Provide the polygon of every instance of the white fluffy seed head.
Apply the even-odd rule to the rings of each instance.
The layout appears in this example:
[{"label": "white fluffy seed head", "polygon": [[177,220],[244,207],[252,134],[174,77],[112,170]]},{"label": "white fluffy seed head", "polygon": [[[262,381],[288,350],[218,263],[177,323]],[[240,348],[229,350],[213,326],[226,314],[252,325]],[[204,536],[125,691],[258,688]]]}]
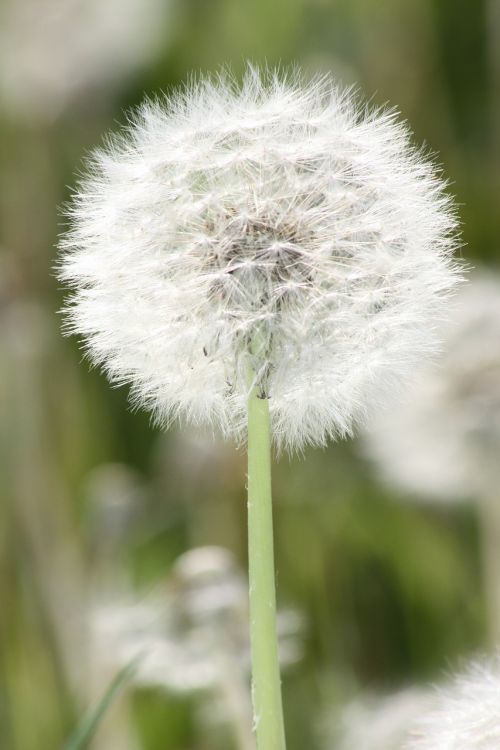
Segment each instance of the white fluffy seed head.
[{"label": "white fluffy seed head", "polygon": [[[250,668],[250,646],[248,624],[248,584],[230,552],[220,547],[200,547],[188,551],[178,558],[166,586],[159,586],[147,596],[117,600],[116,593],[107,592],[105,601],[97,601],[90,611],[89,622],[96,649],[105,663],[117,669],[136,662],[135,679],[139,684],[162,687],[175,692],[193,692],[199,690],[218,689],[233,678],[247,680]],[[277,621],[280,664],[284,667],[291,666],[303,657],[304,620],[295,610],[280,610]]]},{"label": "white fluffy seed head", "polygon": [[497,750],[500,746],[500,660],[497,656],[492,663],[475,663],[463,674],[448,686],[440,689],[435,698],[434,708],[417,722],[412,733],[414,737],[404,745],[404,750]]},{"label": "white fluffy seed head", "polygon": [[410,731],[417,718],[429,710],[433,704],[434,698],[432,692],[414,688],[406,688],[396,693],[377,697],[371,696],[356,700],[346,706],[334,728],[335,741],[333,745],[337,750],[400,750],[405,740],[409,737]]},{"label": "white fluffy seed head", "polygon": [[436,348],[435,323],[441,318],[458,275],[449,257],[456,245],[454,212],[435,168],[411,145],[409,132],[392,111],[370,111],[326,77],[305,84],[298,74],[261,73],[250,66],[241,88],[227,75],[196,81],[172,97],[142,104],[127,130],[96,152],[69,211],[73,226],[63,239],[60,277],[75,290],[67,306],[68,330],[83,336],[91,360],[103,367],[114,384],[131,383],[134,402],[151,410],[161,424],[178,417],[221,430],[226,437],[244,440],[249,367],[263,396],[269,397],[273,436],[277,446],[297,449],[345,434],[396,391],[418,361]]},{"label": "white fluffy seed head", "polygon": [[500,276],[482,269],[471,275],[471,280],[458,294],[453,306],[453,319],[442,327],[443,350],[436,365],[423,367],[397,410],[390,410],[377,417],[362,442],[366,452],[379,468],[381,475],[388,481],[418,497],[446,502],[480,496],[496,487],[498,482],[497,456],[500,449]]}]

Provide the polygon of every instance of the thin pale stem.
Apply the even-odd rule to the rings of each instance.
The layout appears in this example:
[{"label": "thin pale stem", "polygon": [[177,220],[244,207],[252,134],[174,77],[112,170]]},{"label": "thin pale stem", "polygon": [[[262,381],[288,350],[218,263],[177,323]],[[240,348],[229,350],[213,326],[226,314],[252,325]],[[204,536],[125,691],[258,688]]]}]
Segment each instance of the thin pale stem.
[{"label": "thin pale stem", "polygon": [[271,479],[271,458],[269,408],[267,399],[259,397],[257,389],[253,386],[248,399],[248,539],[250,602],[250,626],[252,661],[252,697],[258,750],[285,750],[285,740],[277,639],[272,510]]}]

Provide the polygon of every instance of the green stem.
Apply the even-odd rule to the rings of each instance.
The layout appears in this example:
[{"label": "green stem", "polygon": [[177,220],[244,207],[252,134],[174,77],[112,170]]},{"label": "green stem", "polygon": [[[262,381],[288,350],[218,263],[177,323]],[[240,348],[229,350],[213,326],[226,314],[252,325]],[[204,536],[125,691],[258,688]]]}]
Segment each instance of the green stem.
[{"label": "green stem", "polygon": [[276,595],[275,590],[271,482],[271,457],[269,407],[267,398],[259,398],[257,389],[253,386],[248,399],[248,543],[250,598],[250,626],[252,661],[252,692],[254,719],[258,750],[285,750],[285,739],[281,693],[276,621]]}]

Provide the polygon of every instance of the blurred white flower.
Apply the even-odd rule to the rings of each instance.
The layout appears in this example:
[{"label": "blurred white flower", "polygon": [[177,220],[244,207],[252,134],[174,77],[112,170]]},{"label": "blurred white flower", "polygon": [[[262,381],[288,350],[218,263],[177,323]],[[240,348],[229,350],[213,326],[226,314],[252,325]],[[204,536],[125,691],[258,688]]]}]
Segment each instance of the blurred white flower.
[{"label": "blurred white flower", "polygon": [[465,673],[459,676],[447,687],[442,687],[435,696],[433,708],[415,723],[411,739],[403,746],[405,750],[497,750],[500,746],[500,661],[497,656],[492,662],[476,663],[469,667]]},{"label": "blurred white flower", "polygon": [[[93,609],[91,620],[94,659],[100,664],[117,669],[133,663],[135,684],[162,688],[171,692],[196,694],[203,699],[198,707],[200,718],[206,723],[231,726],[241,750],[254,750],[255,742],[252,732],[252,713],[250,691],[250,648],[248,628],[248,591],[246,581],[229,551],[219,547],[200,547],[187,552],[178,559],[166,586],[162,591],[157,590],[141,602],[130,600],[100,602]],[[304,626],[302,619],[295,611],[283,611],[278,614],[278,629],[281,665],[288,666],[302,657],[302,636]]]},{"label": "blurred white flower", "polygon": [[378,416],[362,444],[384,478],[421,500],[451,503],[472,498],[476,503],[481,536],[482,573],[490,639],[493,645],[500,643],[500,511],[498,499],[500,436],[500,277],[495,273],[484,270],[472,275],[470,283],[461,290],[455,301],[452,321],[443,327],[444,350],[436,367],[422,367],[403,404],[396,410],[392,410]]},{"label": "blurred white flower", "polygon": [[335,750],[401,750],[404,741],[409,737],[411,729],[417,718],[431,708],[434,698],[433,693],[413,688],[407,688],[396,693],[382,697],[367,697],[352,702],[343,711],[335,729]]},{"label": "blurred white flower", "polygon": [[[92,627],[103,658],[121,667],[137,659],[136,681],[140,684],[162,687],[175,692],[218,690],[238,674],[246,681],[250,671],[250,649],[248,629],[248,594],[247,583],[229,551],[216,547],[205,547],[192,550],[179,558],[166,587],[150,595],[141,602],[106,602],[95,607],[92,618]],[[278,629],[280,637],[280,657],[283,664],[291,664],[301,657],[302,650],[300,635],[304,625],[297,613],[284,611],[278,615]]]},{"label": "blurred white flower", "polygon": [[127,77],[139,66],[154,58],[165,41],[168,11],[171,5],[170,0],[3,0],[0,9],[0,100],[5,108],[16,115],[43,120],[53,119],[74,99],[90,89],[103,88]]},{"label": "blurred white flower", "polygon": [[444,351],[437,366],[423,367],[400,408],[381,414],[374,422],[364,440],[365,450],[376,462],[383,476],[397,485],[419,496],[451,501],[484,495],[493,481],[496,488],[499,473],[497,467],[500,448],[500,278],[495,274],[484,271],[471,276],[471,282],[462,289],[456,299],[453,320],[443,329]]},{"label": "blurred white flower", "polygon": [[150,408],[161,424],[178,417],[219,430],[227,437],[244,438],[249,366],[269,403],[275,443],[293,449],[350,432],[376,406],[393,396],[418,361],[435,349],[435,323],[443,316],[447,297],[458,277],[449,256],[456,245],[454,212],[435,167],[411,144],[408,127],[397,122],[394,111],[370,111],[349,92],[338,89],[327,75],[305,84],[298,75],[262,74],[250,67],[240,89],[228,75],[193,82],[169,99],[144,103],[126,131],[96,153],[71,207],[72,228],[62,240],[61,278],[75,290],[67,309],[67,329],[84,337],[89,358],[104,368],[113,384],[131,383],[134,403]]}]

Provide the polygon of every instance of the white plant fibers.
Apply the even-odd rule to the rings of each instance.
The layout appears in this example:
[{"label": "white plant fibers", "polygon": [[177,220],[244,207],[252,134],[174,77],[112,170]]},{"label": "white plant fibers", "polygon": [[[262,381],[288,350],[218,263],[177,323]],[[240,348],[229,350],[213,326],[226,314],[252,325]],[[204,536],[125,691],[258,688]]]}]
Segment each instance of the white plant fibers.
[{"label": "white plant fibers", "polygon": [[381,473],[388,481],[423,498],[451,501],[489,494],[496,489],[498,482],[497,456],[500,449],[500,277],[495,273],[482,270],[471,275],[470,283],[463,287],[454,302],[452,319],[442,328],[443,352],[435,366],[423,367],[397,410],[391,410],[377,417],[362,442],[366,452],[377,464]]},{"label": "white plant fibers", "polygon": [[333,747],[337,750],[400,750],[410,734],[411,729],[418,717],[429,711],[434,701],[434,694],[430,691],[409,687],[398,692],[380,697],[366,696],[352,702],[345,707],[334,729],[335,740]]},{"label": "white plant fibers", "polygon": [[90,359],[103,367],[114,384],[131,383],[133,402],[151,410],[160,424],[179,418],[208,426],[240,441],[245,433],[249,367],[255,372],[261,393],[269,398],[273,437],[277,446],[297,449],[348,433],[374,408],[392,397],[420,359],[436,349],[435,324],[442,316],[457,275],[450,257],[456,244],[454,211],[435,168],[411,143],[407,126],[397,122],[394,111],[369,111],[327,77],[304,83],[300,77],[249,69],[241,88],[227,75],[196,81],[171,97],[141,105],[127,129],[95,153],[69,212],[73,225],[62,241],[60,277],[75,290],[67,306],[68,330],[83,336]]},{"label": "white plant fibers", "polygon": [[[118,669],[136,661],[134,679],[138,684],[161,687],[173,692],[186,693],[213,689],[239,676],[246,684],[250,670],[250,647],[248,623],[248,584],[232,555],[221,547],[199,547],[188,551],[178,558],[167,584],[158,587],[146,597],[116,600],[108,591],[106,599],[97,603],[90,613],[90,627],[100,659]],[[281,667],[291,666],[303,657],[304,620],[295,610],[281,610],[278,615],[278,631]]]},{"label": "white plant fibers", "polygon": [[446,687],[442,687],[436,695],[433,709],[416,722],[412,733],[413,737],[403,746],[403,750],[498,750],[500,746],[500,661],[498,655],[493,661],[475,663]]}]

